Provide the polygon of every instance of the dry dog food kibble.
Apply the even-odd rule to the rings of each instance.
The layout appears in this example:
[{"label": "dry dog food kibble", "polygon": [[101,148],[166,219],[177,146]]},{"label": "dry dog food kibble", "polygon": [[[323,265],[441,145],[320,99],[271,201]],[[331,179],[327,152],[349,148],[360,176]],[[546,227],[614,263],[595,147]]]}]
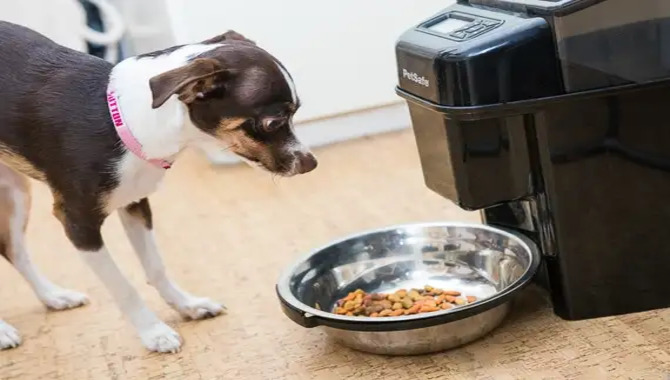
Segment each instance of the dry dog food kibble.
[{"label": "dry dog food kibble", "polygon": [[457,306],[466,305],[477,301],[475,296],[462,296],[460,292],[435,288],[427,285],[422,289],[414,289],[408,290],[402,289],[390,294],[376,293],[368,294],[360,289],[350,293],[338,301],[334,310],[334,314],[353,316],[381,317],[406,315],[446,310]]}]

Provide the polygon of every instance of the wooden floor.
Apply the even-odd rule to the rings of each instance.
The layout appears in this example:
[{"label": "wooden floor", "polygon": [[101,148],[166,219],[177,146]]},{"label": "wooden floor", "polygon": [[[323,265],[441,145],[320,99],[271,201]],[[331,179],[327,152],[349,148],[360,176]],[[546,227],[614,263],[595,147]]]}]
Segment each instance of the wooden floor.
[{"label": "wooden floor", "polygon": [[93,302],[84,308],[63,312],[47,312],[23,281],[7,263],[0,263],[0,316],[23,332],[24,344],[17,349],[0,352],[0,379],[130,379],[492,379],[668,379],[670,374],[670,310],[579,322],[567,323],[553,316],[542,291],[530,287],[518,300],[516,312],[490,336],[463,348],[431,356],[389,358],[357,353],[328,342],[321,331],[300,328],[281,314],[274,292],[274,282],[282,268],[307,250],[343,235],[388,224],[440,220],[479,220],[477,215],[461,211],[425,188],[410,131],[337,145],[319,150],[320,166],[314,173],[294,179],[277,179],[243,166],[213,169],[198,156],[186,155],[169,174],[164,186],[153,199],[158,239],[174,278],[193,293],[210,296],[227,304],[229,315],[202,322],[183,322],[147,284],[116,217],[111,217],[104,229],[106,241],[121,266],[153,309],[180,332],[187,343],[178,355],[159,355],[146,352],[103,288],[79,260],[50,213],[50,196],[43,186],[36,186],[28,241],[37,262],[52,279],[62,285],[88,292]]}]

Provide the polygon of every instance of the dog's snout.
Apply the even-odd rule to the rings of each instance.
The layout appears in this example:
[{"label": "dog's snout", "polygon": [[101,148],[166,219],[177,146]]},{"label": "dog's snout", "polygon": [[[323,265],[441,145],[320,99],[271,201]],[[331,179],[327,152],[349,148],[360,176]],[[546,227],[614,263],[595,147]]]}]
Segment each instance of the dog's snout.
[{"label": "dog's snout", "polygon": [[313,170],[317,167],[317,161],[315,156],[310,152],[306,152],[300,151],[295,153],[297,161],[297,173],[302,174],[307,173]]}]

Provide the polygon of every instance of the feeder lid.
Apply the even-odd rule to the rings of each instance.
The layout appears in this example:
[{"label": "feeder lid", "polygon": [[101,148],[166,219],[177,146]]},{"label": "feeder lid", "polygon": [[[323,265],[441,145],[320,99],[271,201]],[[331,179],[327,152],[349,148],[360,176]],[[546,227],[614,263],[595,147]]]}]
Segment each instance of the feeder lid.
[{"label": "feeder lid", "polygon": [[560,16],[572,13],[594,5],[606,0],[462,0],[461,2],[468,2],[473,5],[481,5],[489,7],[508,10],[523,13],[535,15],[545,15]]}]

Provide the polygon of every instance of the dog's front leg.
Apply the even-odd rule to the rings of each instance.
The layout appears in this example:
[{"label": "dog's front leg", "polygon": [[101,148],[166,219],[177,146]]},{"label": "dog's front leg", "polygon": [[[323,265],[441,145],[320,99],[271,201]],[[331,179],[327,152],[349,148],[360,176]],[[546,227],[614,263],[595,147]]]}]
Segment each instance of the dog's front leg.
[{"label": "dog's front leg", "polygon": [[129,239],[137,254],[146,273],[149,283],[156,288],[165,301],[185,317],[193,319],[200,319],[215,316],[222,313],[224,309],[222,305],[216,303],[206,298],[196,297],[183,290],[168,277],[152,231],[153,224],[151,211],[148,199],[145,198],[139,201],[119,210],[120,218]]},{"label": "dog's front leg", "polygon": [[143,343],[149,350],[160,352],[178,352],[181,346],[181,338],[175,331],[159,319],[144,303],[137,292],[121,272],[113,260],[104,244],[100,230],[104,217],[92,211],[94,207],[80,208],[67,208],[57,200],[54,206],[54,213],[63,224],[68,237],[79,251],[83,259],[105,285],[124,314],[131,322],[138,332]]}]

